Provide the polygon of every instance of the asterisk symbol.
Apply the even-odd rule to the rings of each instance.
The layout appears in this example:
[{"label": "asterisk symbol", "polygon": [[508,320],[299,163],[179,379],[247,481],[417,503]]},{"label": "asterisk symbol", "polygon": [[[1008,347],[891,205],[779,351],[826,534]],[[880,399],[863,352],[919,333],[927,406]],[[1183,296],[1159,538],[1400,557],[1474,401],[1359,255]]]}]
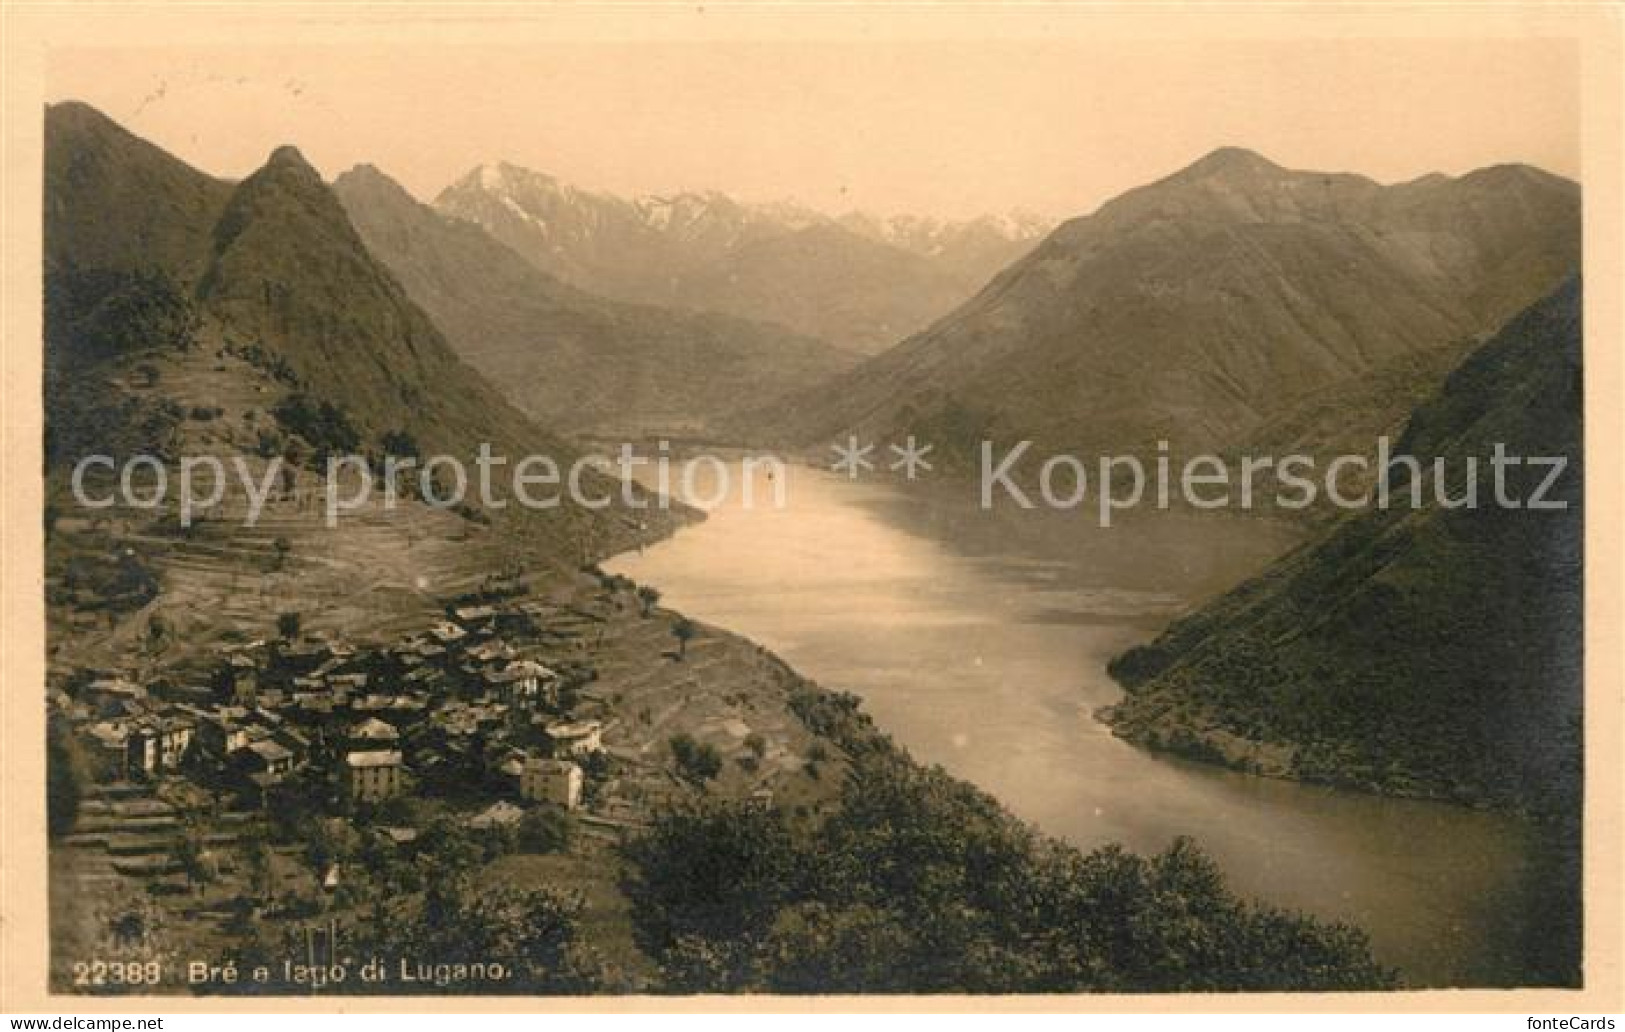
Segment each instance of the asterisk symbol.
[{"label": "asterisk symbol", "polygon": [[889,466],[894,470],[902,469],[907,479],[914,480],[919,470],[930,471],[933,466],[923,457],[932,450],[933,446],[929,444],[919,445],[913,435],[909,435],[904,447],[892,443],[889,447],[899,458]]},{"label": "asterisk symbol", "polygon": [[837,444],[831,446],[839,458],[830,466],[833,472],[846,472],[850,479],[856,479],[862,471],[874,469],[873,463],[866,457],[874,450],[874,445],[860,445],[856,435],[851,435],[845,446]]}]

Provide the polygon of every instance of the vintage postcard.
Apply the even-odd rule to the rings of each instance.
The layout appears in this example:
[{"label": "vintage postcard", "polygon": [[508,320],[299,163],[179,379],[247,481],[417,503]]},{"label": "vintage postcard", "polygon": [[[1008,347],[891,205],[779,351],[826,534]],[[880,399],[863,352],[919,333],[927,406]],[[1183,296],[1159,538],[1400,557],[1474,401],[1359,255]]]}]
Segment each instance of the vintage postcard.
[{"label": "vintage postcard", "polygon": [[4,1011],[677,1009],[916,1008],[1608,1011],[1620,1009],[1619,550],[1606,521],[1618,484],[1620,7],[998,6],[18,5],[6,8]]}]

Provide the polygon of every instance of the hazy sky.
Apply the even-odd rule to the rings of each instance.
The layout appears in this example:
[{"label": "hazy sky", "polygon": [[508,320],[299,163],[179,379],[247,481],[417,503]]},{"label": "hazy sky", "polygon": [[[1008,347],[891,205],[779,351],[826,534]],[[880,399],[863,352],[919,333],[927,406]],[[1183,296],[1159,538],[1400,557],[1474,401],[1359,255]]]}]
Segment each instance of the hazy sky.
[{"label": "hazy sky", "polygon": [[1385,182],[1518,160],[1576,178],[1580,162],[1576,51],[1561,40],[1174,41],[1163,40],[809,43],[538,43],[521,46],[279,47],[59,50],[48,60],[48,99],[85,99],[137,133],[209,172],[235,178],[247,175],[280,143],[293,142],[329,178],[358,162],[373,162],[425,200],[476,164],[502,159],[557,175],[580,186],[630,193],[713,188],[750,200],[797,199],[824,210],[907,211],[950,216],[1020,208],[1061,216],[1083,213],[1122,190],[1173,171],[1219,145],[1244,145],[1290,167],[1362,172]]}]

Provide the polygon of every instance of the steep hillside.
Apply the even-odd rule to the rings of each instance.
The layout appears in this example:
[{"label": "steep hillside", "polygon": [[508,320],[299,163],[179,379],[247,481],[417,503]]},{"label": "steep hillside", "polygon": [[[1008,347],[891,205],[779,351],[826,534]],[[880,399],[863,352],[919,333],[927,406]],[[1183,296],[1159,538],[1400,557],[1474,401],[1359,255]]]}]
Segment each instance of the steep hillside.
[{"label": "steep hillside", "polygon": [[383,261],[464,359],[504,389],[514,403],[551,426],[576,432],[704,431],[711,419],[743,398],[767,399],[806,387],[855,364],[856,356],[786,331],[725,316],[693,313],[604,300],[584,293],[535,268],[474,223],[445,216],[418,202],[375,167],[360,166],[340,176],[333,187],[371,253]]},{"label": "steep hillside", "polygon": [[[1295,551],[1261,576],[1175,624],[1154,642],[1123,655],[1113,666],[1129,695],[1107,715],[1118,734],[1143,744],[1264,773],[1396,792],[1525,807],[1544,814],[1571,804],[1576,793],[1581,701],[1581,340],[1579,287],[1573,282],[1522,314],[1462,364],[1412,417],[1395,451],[1424,461],[1424,508],[1411,510],[1407,482],[1394,484],[1394,507],[1351,514],[1322,540]],[[1496,506],[1489,457],[1499,443],[1513,456],[1564,456],[1569,466],[1548,497],[1567,503],[1561,512]],[[1468,459],[1477,460],[1478,507],[1449,508],[1439,504],[1432,461],[1445,459],[1447,498],[1465,498]],[[1509,497],[1528,498],[1548,470],[1513,468]]]},{"label": "steep hillside", "polygon": [[[1555,287],[1579,262],[1579,196],[1574,184],[1528,168],[1500,168],[1385,187],[1362,177],[1285,170],[1250,152],[1228,148],[1063,225],[970,301],[928,330],[786,406],[735,422],[740,434],[791,444],[819,443],[853,431],[879,440],[915,431],[937,442],[941,451],[971,452],[978,438],[1034,440],[1044,447],[1084,452],[1150,450],[1161,439],[1182,450],[1230,450],[1319,392],[1440,347],[1462,347]],[[1399,406],[1375,421],[1402,416]]]},{"label": "steep hillside", "polygon": [[666,306],[727,313],[757,321],[776,322],[843,347],[873,353],[933,321],[986,282],[989,276],[1034,243],[1046,225],[1035,217],[951,223],[851,215],[836,220],[792,204],[747,205],[715,192],[629,199],[577,188],[544,174],[506,164],[478,167],[441,193],[434,206],[447,214],[479,224],[538,268],[597,295]]},{"label": "steep hillside", "polygon": [[[545,454],[566,466],[576,454],[509,404],[452,350],[428,318],[365,248],[333,194],[293,148],[282,148],[257,172],[236,186],[216,181],[141,141],[85,105],[63,104],[46,111],[46,449],[55,487],[66,465],[86,454],[150,452],[171,460],[195,451],[314,468],[324,451],[471,456],[486,442],[497,455]],[[568,503],[550,510],[467,510],[459,523],[495,521],[534,561],[570,564],[657,530],[664,514],[633,516],[615,506],[596,513]],[[171,508],[146,511],[149,523],[174,518]],[[610,485],[593,474],[588,479],[599,493]]]},{"label": "steep hillside", "polygon": [[208,261],[212,231],[231,193],[230,184],[202,175],[153,145],[129,133],[86,104],[68,101],[48,108],[46,124],[44,217],[46,225],[44,263],[47,273],[75,268],[129,272],[139,269],[161,268],[182,282],[194,282]]},{"label": "steep hillside", "polygon": [[160,149],[132,135],[89,106],[70,102],[48,107],[45,120],[43,261],[45,446],[48,463],[99,452],[152,451],[169,420],[157,407],[112,386],[114,363],[133,368],[140,354],[156,347],[177,348],[195,340],[200,317],[191,293],[209,263],[214,226],[231,195],[231,185],[202,175]]},{"label": "steep hillside", "polygon": [[936,266],[930,258],[902,250],[888,242],[861,236],[833,223],[820,223],[786,234],[742,245],[676,288],[690,304],[763,318],[871,353],[892,344],[955,306],[981,284],[964,282]]},{"label": "steep hillside", "polygon": [[404,428],[426,448],[470,454],[481,440],[515,455],[520,447],[546,444],[545,438],[457,357],[425,315],[366,249],[333,193],[296,151],[285,146],[235,190],[215,229],[212,260],[198,290],[199,303],[214,317],[227,341],[256,342],[280,356],[310,393],[343,406],[367,438]]}]

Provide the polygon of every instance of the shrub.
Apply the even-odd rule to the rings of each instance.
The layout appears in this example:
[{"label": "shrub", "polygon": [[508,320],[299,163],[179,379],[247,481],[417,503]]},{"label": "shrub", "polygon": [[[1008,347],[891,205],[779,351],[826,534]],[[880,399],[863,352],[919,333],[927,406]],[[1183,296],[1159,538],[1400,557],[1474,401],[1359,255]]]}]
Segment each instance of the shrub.
[{"label": "shrub", "polygon": [[286,640],[292,640],[298,637],[302,629],[302,614],[295,611],[288,611],[279,614],[276,620],[276,627],[279,636]]},{"label": "shrub", "polygon": [[360,447],[361,435],[342,408],[327,401],[319,401],[302,392],[294,392],[283,399],[272,409],[272,414],[285,429],[302,437],[319,453],[328,454],[354,453]]},{"label": "shrub", "polygon": [[380,444],[384,452],[388,455],[400,457],[411,457],[415,458],[420,456],[420,449],[415,437],[403,429],[388,431],[381,436]]}]

